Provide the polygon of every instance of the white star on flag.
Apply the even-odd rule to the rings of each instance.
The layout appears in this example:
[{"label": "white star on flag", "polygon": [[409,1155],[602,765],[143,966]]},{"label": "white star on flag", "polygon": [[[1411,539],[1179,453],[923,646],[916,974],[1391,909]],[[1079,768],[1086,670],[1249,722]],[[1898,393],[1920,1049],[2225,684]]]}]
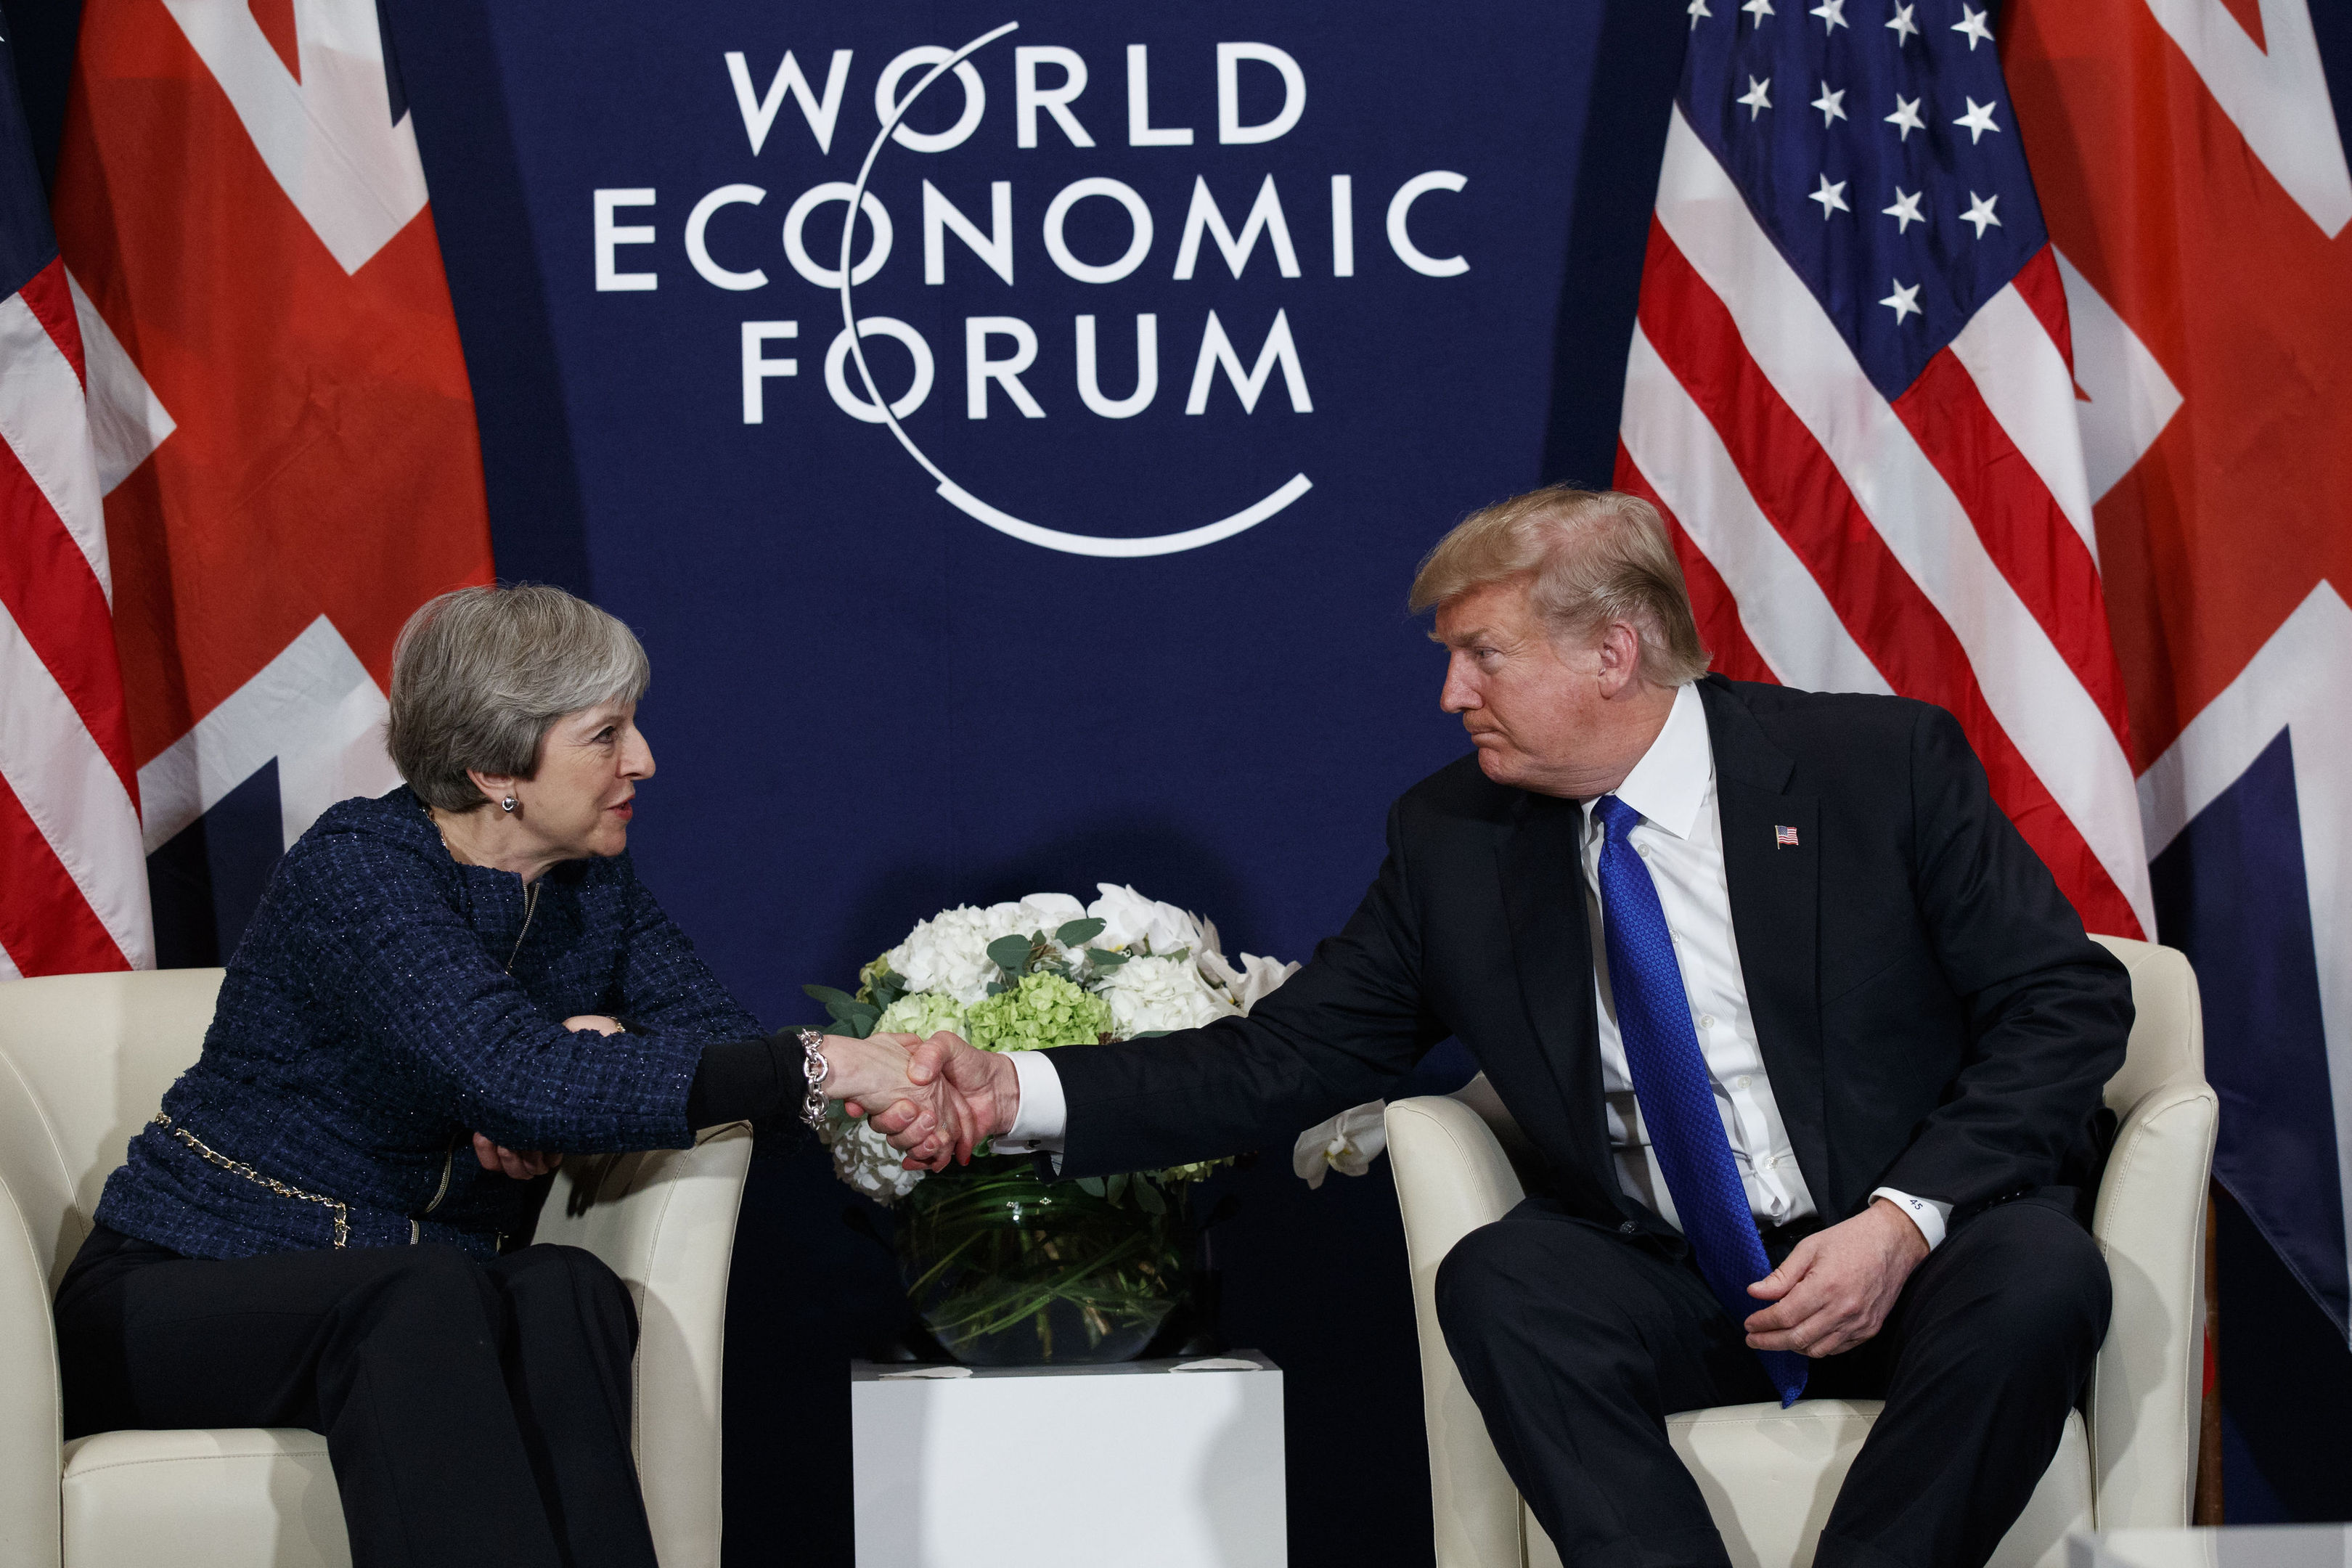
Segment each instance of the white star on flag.
[{"label": "white star on flag", "polygon": [[1895,189],[1895,205],[1881,210],[1884,215],[1895,217],[1898,222],[1898,234],[1907,233],[1908,224],[1913,221],[1926,221],[1918,206],[1925,192],[1906,194],[1903,192],[1898,184]]},{"label": "white star on flag", "polygon": [[2000,198],[1997,194],[1990,197],[1979,197],[1975,192],[1969,191],[1971,205],[1969,210],[1960,216],[1961,221],[1975,224],[1976,237],[1981,240],[1988,226],[2000,226],[2000,221],[1992,209]]},{"label": "white star on flag", "polygon": [[1815,7],[1808,14],[1824,19],[1826,35],[1840,26],[1849,26],[1843,15],[1845,0],[1823,0],[1822,4]]},{"label": "white star on flag", "polygon": [[1955,124],[1970,130],[1972,146],[1979,140],[1982,133],[1989,132],[1998,132],[2000,128],[1992,123],[1993,105],[1990,103],[1980,106],[1971,98],[1966,98],[1969,111],[1955,120]]},{"label": "white star on flag", "polygon": [[1751,15],[1759,26],[1764,17],[1776,14],[1769,0],[1748,0],[1748,3],[1738,8]]},{"label": "white star on flag", "polygon": [[1897,279],[1890,279],[1894,293],[1877,302],[1895,310],[1898,326],[1909,313],[1924,313],[1924,310],[1916,303],[1916,297],[1921,286],[1916,284],[1905,288]]},{"label": "white star on flag", "polygon": [[1986,21],[1986,13],[1975,10],[1963,4],[1963,20],[1952,26],[1951,30],[1968,36],[1969,50],[1972,54],[1978,42],[1990,43],[1994,41]]},{"label": "white star on flag", "polygon": [[1807,198],[1821,204],[1825,223],[1833,211],[1851,211],[1843,195],[1848,182],[1830,183],[1824,172],[1820,177],[1819,188]]},{"label": "white star on flag", "polygon": [[1695,31],[1699,20],[1712,16],[1712,13],[1707,6],[1706,0],[1691,0],[1685,13],[1691,17],[1691,28]]},{"label": "white star on flag", "polygon": [[1884,25],[1889,28],[1898,32],[1898,48],[1911,37],[1919,34],[1921,30],[1913,19],[1915,5],[1906,4],[1896,5],[1893,18]]},{"label": "white star on flag", "polygon": [[1738,104],[1751,109],[1751,123],[1757,119],[1761,109],[1772,107],[1769,97],[1769,78],[1760,79],[1751,77],[1748,93],[1734,100]]},{"label": "white star on flag", "polygon": [[1905,100],[1897,93],[1895,112],[1883,118],[1884,121],[1897,126],[1899,130],[1899,140],[1906,142],[1908,132],[1913,129],[1925,130],[1925,122],[1919,112],[1922,98]]},{"label": "white star on flag", "polygon": [[1823,112],[1825,130],[1833,120],[1846,119],[1847,115],[1841,106],[1846,90],[1843,89],[1832,92],[1822,80],[1820,96],[1809,105]]}]

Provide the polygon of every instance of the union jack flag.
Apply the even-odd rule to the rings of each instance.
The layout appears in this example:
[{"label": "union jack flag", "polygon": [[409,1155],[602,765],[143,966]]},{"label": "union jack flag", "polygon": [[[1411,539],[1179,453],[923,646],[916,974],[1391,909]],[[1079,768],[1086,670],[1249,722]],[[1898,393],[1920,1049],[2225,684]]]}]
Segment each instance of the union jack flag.
[{"label": "union jack flag", "polygon": [[2075,331],[2083,433],[2118,652],[2126,673],[2159,930],[2195,962],[2205,1003],[2206,1072],[2221,1097],[2215,1173],[2343,1335],[2352,1336],[2352,1274],[2345,1240],[2352,1203],[2352,531],[2344,525],[2352,472],[2352,181],[2315,12],[2301,0],[2018,0],[2006,7],[2002,49],[2056,244]]},{"label": "union jack flag", "polygon": [[2109,633],[2076,415],[2065,292],[2027,170],[1986,10],[1954,0],[1688,0],[1689,49],[1668,137],[1629,361],[1616,484],[1654,500],[1672,521],[1705,636],[1726,674],[1820,689],[1894,692],[1938,703],[1958,717],[2005,809],[2094,930],[2141,937],[2155,930],[2119,670]]},{"label": "union jack flag", "polygon": [[[84,5],[53,210],[87,353],[96,462],[75,533],[115,551],[112,628],[96,633],[121,666],[105,755],[130,832],[103,841],[153,930],[152,951],[164,966],[226,962],[278,855],[331,803],[396,783],[381,741],[392,645],[405,617],[436,592],[490,577],[490,552],[473,405],[404,91],[373,0],[90,0]],[[1,839],[0,923],[26,906],[13,853]],[[0,666],[0,713],[35,689]],[[104,967],[104,954],[87,946],[67,967]],[[97,856],[100,839],[85,834],[70,853]],[[76,779],[108,782],[86,762]]]}]

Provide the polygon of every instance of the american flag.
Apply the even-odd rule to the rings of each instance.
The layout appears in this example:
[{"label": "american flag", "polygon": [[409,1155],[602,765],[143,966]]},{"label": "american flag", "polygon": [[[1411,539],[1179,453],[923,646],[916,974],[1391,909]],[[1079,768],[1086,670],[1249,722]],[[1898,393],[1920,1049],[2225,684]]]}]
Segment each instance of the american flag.
[{"label": "american flag", "polygon": [[134,768],[112,626],[110,563],[84,384],[87,359],[73,296],[50,226],[6,42],[0,40],[0,288],[9,290],[0,300],[0,977],[152,966],[152,942]]},{"label": "american flag", "polygon": [[1706,637],[1726,674],[1820,689],[1893,692],[1941,704],[1959,718],[2000,803],[2094,930],[2140,937],[2155,931],[2120,677],[2109,634],[2077,422],[2065,297],[2020,143],[1986,7],[1947,0],[1688,0],[1689,50],[1668,136],[1627,374],[1617,485],[1654,500],[1673,522]]}]

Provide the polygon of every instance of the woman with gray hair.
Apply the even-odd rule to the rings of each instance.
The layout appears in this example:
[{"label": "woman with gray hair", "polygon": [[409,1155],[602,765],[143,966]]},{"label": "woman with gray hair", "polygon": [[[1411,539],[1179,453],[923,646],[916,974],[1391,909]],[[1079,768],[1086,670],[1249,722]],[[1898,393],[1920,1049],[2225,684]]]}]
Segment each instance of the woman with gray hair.
[{"label": "woman with gray hair", "polygon": [[176,1082],[105,1186],[93,1229],[57,1296],[68,1436],[123,1427],[302,1426],[326,1436],[357,1568],[460,1561],[653,1568],[654,1553],[630,1453],[631,1365],[636,1325],[626,1287],[587,1252],[527,1242],[551,1170],[565,1152],[689,1146],[698,1127],[774,1114],[800,1101],[805,1063],[840,1091],[955,1121],[956,1107],[904,1086],[905,1037],[852,1040],[798,1029],[770,1036],[728,993],[635,875],[625,849],[635,801],[655,762],[634,718],[650,673],[644,650],[622,622],[556,588],[529,585],[450,592],[419,609],[395,645],[388,742],[405,785],[332,807],[285,854],[230,962],[200,1060]]}]

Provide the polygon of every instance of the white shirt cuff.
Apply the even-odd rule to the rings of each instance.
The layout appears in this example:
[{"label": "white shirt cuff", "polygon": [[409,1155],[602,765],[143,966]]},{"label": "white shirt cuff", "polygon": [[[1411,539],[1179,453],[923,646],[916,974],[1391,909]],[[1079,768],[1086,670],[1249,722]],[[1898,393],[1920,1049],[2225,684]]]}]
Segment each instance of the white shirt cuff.
[{"label": "white shirt cuff", "polygon": [[[1940,1246],[1946,1236],[1949,1215],[1953,1205],[1948,1203],[1916,1197],[1891,1187],[1879,1187],[1871,1194],[1873,1199],[1886,1198],[1900,1208],[1919,1230],[1931,1252]],[[1024,1082],[1024,1103],[1025,1110],[1027,1089]]]},{"label": "white shirt cuff", "polygon": [[992,1152],[1013,1154],[1038,1152],[1059,1154],[1064,1149],[1067,1113],[1066,1097],[1056,1071],[1049,1058],[1042,1052],[1007,1052],[1016,1074],[1021,1097],[1012,1129],[992,1141]]}]

